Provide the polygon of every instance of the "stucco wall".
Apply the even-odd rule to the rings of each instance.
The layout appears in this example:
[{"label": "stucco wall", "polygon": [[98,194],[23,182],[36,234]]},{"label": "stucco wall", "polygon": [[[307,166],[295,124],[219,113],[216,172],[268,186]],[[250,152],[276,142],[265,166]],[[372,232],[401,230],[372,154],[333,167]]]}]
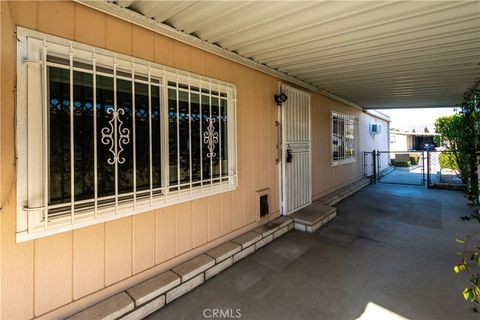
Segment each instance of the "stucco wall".
[{"label": "stucco wall", "polygon": [[[128,287],[254,227],[257,223],[254,207],[255,191],[270,187],[272,218],[279,214],[278,167],[275,163],[277,135],[274,123],[277,118],[278,107],[272,102],[279,80],[273,77],[190,46],[70,1],[54,2],[1,1],[1,31],[1,142],[0,199],[3,207],[0,216],[1,284],[0,319],[31,318],[39,316],[60,317],[71,314],[91,304]],[[36,240],[19,243],[15,243],[15,132],[14,128],[15,94],[15,46],[14,25],[21,26],[196,73],[237,84],[238,164],[239,188],[234,191],[173,206]],[[361,116],[360,111],[318,94],[312,94],[312,137],[313,199],[362,176],[362,163],[360,159],[353,163],[332,167],[330,163],[330,111],[334,111]]]}]

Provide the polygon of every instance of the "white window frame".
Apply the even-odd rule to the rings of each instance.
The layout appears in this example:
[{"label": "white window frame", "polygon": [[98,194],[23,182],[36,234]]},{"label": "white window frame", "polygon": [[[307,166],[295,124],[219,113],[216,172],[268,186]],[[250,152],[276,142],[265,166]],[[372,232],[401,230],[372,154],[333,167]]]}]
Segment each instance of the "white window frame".
[{"label": "white window frame", "polygon": [[[120,218],[191,200],[234,190],[238,187],[237,164],[236,85],[209,78],[139,59],[24,28],[17,26],[17,112],[16,133],[17,155],[17,242],[30,240]],[[75,206],[79,201],[70,201],[71,210],[67,214],[52,218],[49,214],[49,198],[48,129],[48,113],[47,74],[45,66],[50,64],[47,60],[47,55],[59,56],[70,61],[69,70],[74,70],[73,61],[83,62],[93,66],[91,73],[96,76],[96,65],[112,68],[115,84],[116,70],[126,70],[131,72],[132,76],[138,74],[150,77],[161,79],[160,88],[161,103],[160,108],[163,117],[161,126],[162,194],[153,196],[151,188],[149,198],[137,200],[135,186],[132,201],[120,202],[118,190],[114,196],[114,203],[106,207],[99,207],[95,190],[94,208],[75,212]],[[207,88],[227,94],[228,175],[210,179],[210,184],[192,187],[191,177],[189,187],[184,189],[178,187],[173,193],[169,184],[168,123],[168,81]],[[75,171],[72,164],[71,175]],[[72,133],[70,143],[74,142]]]},{"label": "white window frame", "polygon": [[[355,124],[358,123],[358,119],[354,116],[334,111],[332,111],[330,115],[330,137],[331,141],[330,146],[330,152],[331,166],[334,166],[356,162],[357,152],[358,154],[357,147],[357,140],[358,134],[357,129]],[[347,125],[353,123],[354,136],[353,140],[354,144],[353,148],[354,154],[348,157],[345,153],[340,159],[335,160],[333,156],[334,146],[334,118],[340,119],[344,119],[343,138],[342,136],[343,145],[347,144],[346,143],[346,139]],[[337,129],[337,135],[338,133],[338,127]],[[338,126],[338,120],[337,123]]]}]

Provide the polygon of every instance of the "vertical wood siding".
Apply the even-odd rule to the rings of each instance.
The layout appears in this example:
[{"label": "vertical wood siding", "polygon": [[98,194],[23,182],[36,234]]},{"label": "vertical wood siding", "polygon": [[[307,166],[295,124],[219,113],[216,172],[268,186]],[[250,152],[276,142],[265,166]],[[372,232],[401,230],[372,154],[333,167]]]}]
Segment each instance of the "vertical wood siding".
[{"label": "vertical wood siding", "polygon": [[[15,243],[15,221],[14,192],[10,194],[10,204],[1,215],[1,291],[1,318],[33,318],[122,281],[178,257],[185,259],[192,250],[230,233],[256,221],[253,204],[256,189],[271,188],[273,212],[278,212],[278,179],[275,158],[276,133],[274,123],[278,111],[272,99],[277,87],[277,79],[137,26],[70,1],[49,2],[21,2],[11,1],[15,24],[55,35],[218,79],[235,83],[239,92],[237,108],[239,188],[235,191],[145,213],[20,244]],[[1,118],[2,124],[1,199],[6,198],[8,191],[4,189],[14,181],[14,95],[12,91],[15,72],[14,30],[7,2],[2,2],[2,91]]]},{"label": "vertical wood siding", "polygon": [[356,126],[356,148],[357,156],[355,162],[332,166],[331,163],[331,112],[334,111],[360,118],[362,114],[361,111],[347,106],[322,95],[316,94],[312,94],[312,101],[311,103],[312,115],[312,198],[315,200],[344,185],[354,181],[362,177],[363,173],[363,159],[359,154],[359,126]]},{"label": "vertical wood siding", "polygon": [[[278,167],[275,163],[277,134],[274,122],[277,118],[278,108],[272,100],[277,90],[278,79],[177,41],[70,1],[10,2],[13,19],[7,2],[2,0],[1,5],[1,101],[0,118],[1,126],[0,199],[4,204],[0,217],[0,283],[1,289],[0,318],[4,319],[36,317],[80,299],[77,309],[92,303],[108,290],[120,290],[130,278],[150,272],[153,268],[184,260],[194,254],[195,250],[255,222],[257,218],[254,211],[255,191],[270,187],[271,209],[277,216],[279,209],[279,182]],[[207,76],[234,83],[237,87],[237,141],[239,186],[237,190],[65,233],[19,244],[15,243],[15,190],[12,186],[15,174],[14,131],[14,107],[15,55],[14,24],[29,28]],[[360,176],[362,168],[361,162],[335,167],[330,167],[330,110],[359,116],[360,112],[323,96],[312,94],[312,142],[313,196],[318,196]]]}]

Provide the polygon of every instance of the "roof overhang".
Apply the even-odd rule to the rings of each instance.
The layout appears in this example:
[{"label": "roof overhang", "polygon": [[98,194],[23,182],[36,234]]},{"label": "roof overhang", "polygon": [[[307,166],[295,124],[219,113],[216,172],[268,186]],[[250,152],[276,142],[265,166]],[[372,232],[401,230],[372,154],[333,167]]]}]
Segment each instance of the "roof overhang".
[{"label": "roof overhang", "polygon": [[177,30],[170,26],[148,18],[143,15],[108,1],[74,0],[76,2],[88,6],[116,17],[146,28],[176,40],[239,63],[252,68],[312,91],[321,94],[355,108],[363,111],[363,107],[357,104],[311,84],[255,61],[244,57],[234,52],[225,49],[194,36]]},{"label": "roof overhang", "polygon": [[74,0],[81,3],[175,39],[253,68],[360,109],[427,108],[451,107],[462,101],[464,94],[474,88],[480,79],[480,6],[474,1],[230,1],[210,1]]}]

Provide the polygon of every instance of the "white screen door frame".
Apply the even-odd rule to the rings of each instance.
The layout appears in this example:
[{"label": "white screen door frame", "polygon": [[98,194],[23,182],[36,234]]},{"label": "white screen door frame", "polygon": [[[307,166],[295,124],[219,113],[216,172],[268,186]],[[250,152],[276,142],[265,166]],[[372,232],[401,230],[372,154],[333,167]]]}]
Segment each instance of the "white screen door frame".
[{"label": "white screen door frame", "polygon": [[[292,87],[284,84],[279,85],[280,92],[286,94],[288,98],[281,106],[280,114],[282,133],[281,187],[282,203],[282,214],[286,215],[296,211],[310,204],[312,191],[311,184],[311,121],[311,95],[307,92]],[[287,155],[291,151],[291,162],[287,162]]]}]

